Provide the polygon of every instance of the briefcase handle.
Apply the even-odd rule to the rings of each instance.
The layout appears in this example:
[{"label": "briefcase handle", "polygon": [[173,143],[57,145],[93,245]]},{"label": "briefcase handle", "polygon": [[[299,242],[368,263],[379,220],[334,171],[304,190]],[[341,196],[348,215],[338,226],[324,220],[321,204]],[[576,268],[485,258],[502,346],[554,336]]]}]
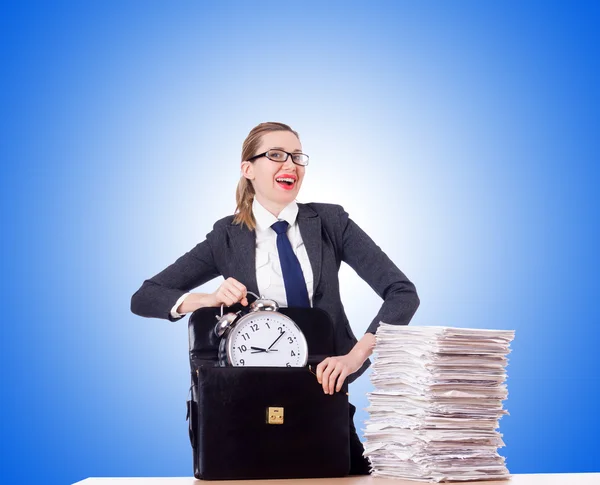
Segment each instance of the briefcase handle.
[{"label": "briefcase handle", "polygon": [[190,398],[187,402],[187,406],[186,421],[188,421],[188,432],[191,445],[194,451],[197,447],[197,442],[195,432],[196,427],[197,423],[197,403],[193,399],[192,389],[193,385],[191,385],[189,392]]}]

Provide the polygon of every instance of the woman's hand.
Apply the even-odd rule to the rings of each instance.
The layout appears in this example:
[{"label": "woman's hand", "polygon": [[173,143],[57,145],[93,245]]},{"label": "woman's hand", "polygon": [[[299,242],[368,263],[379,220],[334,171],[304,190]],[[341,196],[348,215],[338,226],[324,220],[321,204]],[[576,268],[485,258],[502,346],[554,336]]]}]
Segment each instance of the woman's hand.
[{"label": "woman's hand", "polygon": [[326,394],[332,395],[334,391],[339,392],[347,376],[357,371],[362,365],[364,360],[361,361],[357,354],[352,352],[342,356],[334,356],[324,359],[317,367],[317,377],[319,384],[323,384],[323,389]]},{"label": "woman's hand", "polygon": [[347,376],[357,371],[372,353],[375,345],[375,335],[371,333],[366,333],[347,355],[328,357],[318,364],[316,373],[319,384],[323,384],[323,389],[326,394],[332,395],[334,391],[339,392]]},{"label": "woman's hand", "polygon": [[214,299],[214,306],[219,306],[223,304],[227,306],[231,306],[240,301],[244,307],[248,305],[247,294],[247,290],[245,286],[234,278],[230,277],[223,282],[215,292],[211,294]]},{"label": "woman's hand", "polygon": [[181,314],[189,313],[201,308],[210,307],[218,307],[222,304],[229,306],[241,301],[242,305],[247,306],[248,304],[246,287],[235,279],[230,277],[222,283],[218,289],[213,293],[190,293],[179,306],[176,311]]}]

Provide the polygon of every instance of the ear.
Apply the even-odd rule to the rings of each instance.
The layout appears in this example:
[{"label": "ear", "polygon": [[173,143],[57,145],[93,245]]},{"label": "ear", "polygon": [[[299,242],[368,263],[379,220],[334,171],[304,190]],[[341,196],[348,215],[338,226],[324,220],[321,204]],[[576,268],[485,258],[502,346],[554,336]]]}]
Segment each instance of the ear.
[{"label": "ear", "polygon": [[254,167],[252,162],[246,161],[242,161],[241,166],[241,172],[244,177],[250,180],[254,180]]}]

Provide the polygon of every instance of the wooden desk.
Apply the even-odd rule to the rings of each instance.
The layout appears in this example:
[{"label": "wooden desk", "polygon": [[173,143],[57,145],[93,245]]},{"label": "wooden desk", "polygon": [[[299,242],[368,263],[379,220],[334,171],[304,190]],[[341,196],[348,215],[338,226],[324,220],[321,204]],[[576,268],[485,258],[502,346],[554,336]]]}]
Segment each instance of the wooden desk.
[{"label": "wooden desk", "polygon": [[[203,481],[185,477],[169,478],[88,478],[73,485],[197,485],[201,483],[211,483],[215,485],[333,485],[414,485],[421,483],[436,483],[434,482],[419,482],[404,480],[377,478],[366,476],[319,479],[262,480],[208,481]],[[584,473],[580,474],[528,474],[514,475],[510,480],[502,481],[488,481],[454,482],[453,483],[469,485],[594,485],[600,485],[600,473]]]}]

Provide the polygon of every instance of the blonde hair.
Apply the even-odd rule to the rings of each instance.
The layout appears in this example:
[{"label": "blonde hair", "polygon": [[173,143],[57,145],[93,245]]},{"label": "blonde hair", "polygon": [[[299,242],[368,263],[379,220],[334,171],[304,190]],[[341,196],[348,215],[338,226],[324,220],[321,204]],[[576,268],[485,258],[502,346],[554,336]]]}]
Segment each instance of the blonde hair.
[{"label": "blonde hair", "polygon": [[[252,211],[252,205],[255,194],[254,188],[251,181],[246,178],[242,175],[238,183],[236,194],[236,207],[233,224],[245,224],[249,230],[255,230],[256,224]],[[289,126],[285,124],[277,122],[266,122],[258,125],[252,129],[243,143],[241,161],[247,160],[256,154],[256,152],[260,145],[263,135],[270,132],[283,131],[288,131],[292,133],[299,139],[299,134]]]}]

